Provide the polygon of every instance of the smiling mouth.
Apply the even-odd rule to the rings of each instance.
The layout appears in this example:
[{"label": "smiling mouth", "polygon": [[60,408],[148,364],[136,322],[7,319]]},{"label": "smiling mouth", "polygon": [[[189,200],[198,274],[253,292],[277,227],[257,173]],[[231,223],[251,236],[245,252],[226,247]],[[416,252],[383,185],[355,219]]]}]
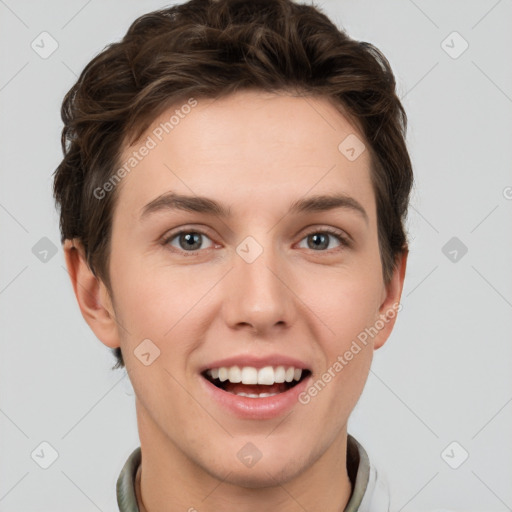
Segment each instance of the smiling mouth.
[{"label": "smiling mouth", "polygon": [[253,398],[264,398],[274,396],[285,392],[291,389],[306,378],[311,374],[310,370],[292,367],[278,366],[274,367],[268,366],[258,369],[254,367],[246,366],[243,367],[235,366],[227,367],[214,368],[203,371],[201,375],[218,388],[226,392],[239,396]]}]

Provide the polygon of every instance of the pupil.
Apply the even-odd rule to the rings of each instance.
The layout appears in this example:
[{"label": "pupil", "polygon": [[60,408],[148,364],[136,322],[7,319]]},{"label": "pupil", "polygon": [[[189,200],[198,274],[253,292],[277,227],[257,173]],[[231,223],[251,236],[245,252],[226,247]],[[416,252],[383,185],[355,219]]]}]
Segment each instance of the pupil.
[{"label": "pupil", "polygon": [[186,249],[195,249],[199,248],[201,244],[200,241],[200,234],[198,233],[188,233],[184,235],[181,235],[180,240],[180,242],[182,242]]},{"label": "pupil", "polygon": [[313,242],[308,244],[311,249],[326,248],[327,248],[328,244],[328,240],[327,235],[319,233],[321,234],[317,234],[311,235],[310,239]]}]

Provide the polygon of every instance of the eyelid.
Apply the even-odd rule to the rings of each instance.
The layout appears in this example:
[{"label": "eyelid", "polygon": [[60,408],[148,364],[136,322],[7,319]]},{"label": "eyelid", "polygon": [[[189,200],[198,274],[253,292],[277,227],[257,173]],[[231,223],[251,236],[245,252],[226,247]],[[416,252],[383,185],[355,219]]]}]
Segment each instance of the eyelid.
[{"label": "eyelid", "polygon": [[[165,233],[161,238],[161,245],[172,247],[172,250],[187,255],[192,255],[220,246],[208,232],[208,229],[200,228],[196,228],[192,226],[181,226]],[[211,241],[214,247],[209,247],[205,249],[199,249],[187,251],[171,246],[169,242],[178,236],[185,233],[196,233],[206,237]],[[313,234],[322,233],[328,234],[336,238],[339,242],[341,248],[346,247],[352,247],[353,239],[347,232],[338,228],[323,226],[315,226],[308,228],[309,227],[303,229],[302,231],[306,230],[297,243],[301,242],[307,237]],[[325,252],[330,252],[336,249],[321,251],[313,251],[318,253]]]},{"label": "eyelid", "polygon": [[[345,231],[340,229],[327,226],[314,226],[310,229],[306,228],[304,229],[308,229],[302,236],[299,241],[299,242],[308,236],[319,233],[326,233],[333,236],[339,240],[341,246],[347,247],[351,247],[354,241],[352,237]],[[328,252],[326,251],[316,251],[319,252]]]},{"label": "eyelid", "polygon": [[[165,247],[171,247],[173,252],[177,252],[181,254],[190,255],[197,254],[206,250],[211,249],[219,245],[214,239],[208,232],[208,229],[200,228],[196,228],[192,226],[181,226],[173,230],[167,231],[160,239],[160,243]],[[209,247],[205,249],[200,249],[188,251],[178,248],[171,246],[170,242],[180,235],[188,233],[194,233],[199,234],[209,239],[214,247]]]}]

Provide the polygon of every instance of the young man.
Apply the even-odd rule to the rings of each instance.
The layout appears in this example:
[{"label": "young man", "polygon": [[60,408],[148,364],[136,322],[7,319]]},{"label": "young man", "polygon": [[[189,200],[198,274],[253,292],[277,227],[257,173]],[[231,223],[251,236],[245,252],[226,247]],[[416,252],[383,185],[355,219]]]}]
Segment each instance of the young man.
[{"label": "young man", "polygon": [[407,246],[404,225],[412,179],[411,165],[405,143],[406,116],[395,92],[395,79],[384,56],[373,46],[350,39],[315,8],[283,0],[196,0],[136,19],[122,41],[107,48],[88,65],[63,102],[63,160],[55,175],[55,198],[60,207],[62,240],[71,281],[83,316],[100,341],[115,351],[119,366],[125,366],[135,391],[140,444],[123,467],[116,487],[120,512],[249,511],[259,510],[336,512],[388,511],[389,499],[362,446],[347,431],[347,422],[368,377],[373,351],[385,343],[395,323],[406,268]]}]

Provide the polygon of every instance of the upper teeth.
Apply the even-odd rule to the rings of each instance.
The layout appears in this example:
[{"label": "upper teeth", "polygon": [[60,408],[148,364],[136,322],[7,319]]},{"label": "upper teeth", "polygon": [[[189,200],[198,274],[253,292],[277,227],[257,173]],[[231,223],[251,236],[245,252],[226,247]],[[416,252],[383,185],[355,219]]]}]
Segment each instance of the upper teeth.
[{"label": "upper teeth", "polygon": [[249,385],[254,384],[258,384],[271,385],[275,383],[291,382],[300,380],[303,370],[299,368],[279,366],[275,367],[267,366],[259,369],[247,366],[242,367],[236,366],[231,367],[221,367],[208,370],[207,374],[214,379],[218,378],[221,382],[228,380],[232,383],[240,383]]}]

